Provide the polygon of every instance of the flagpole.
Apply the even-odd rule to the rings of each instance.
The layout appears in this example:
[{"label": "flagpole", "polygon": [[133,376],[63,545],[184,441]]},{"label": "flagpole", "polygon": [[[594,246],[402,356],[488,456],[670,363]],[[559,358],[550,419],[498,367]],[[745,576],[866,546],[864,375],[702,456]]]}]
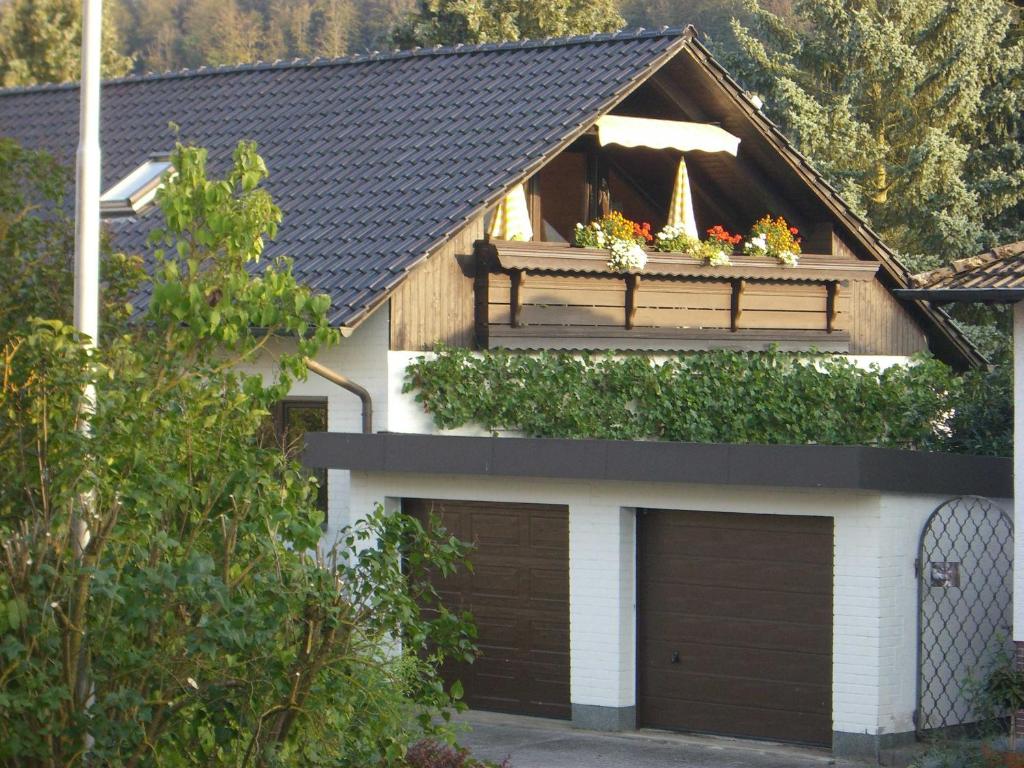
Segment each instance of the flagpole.
[{"label": "flagpole", "polygon": [[[75,329],[83,336],[88,347],[96,348],[99,335],[100,221],[101,168],[100,129],[100,93],[102,26],[102,0],[83,0],[80,97],[80,128],[76,162],[75,237],[73,320]],[[89,667],[89,654],[83,625],[81,633],[74,644],[75,677],[70,682],[75,703],[85,710],[92,705],[93,689]],[[85,489],[71,523],[75,558],[84,559],[90,538],[89,521],[95,513],[96,497],[93,489]],[[89,436],[91,415],[95,412],[96,396],[94,385],[90,381],[84,389],[80,424],[84,435]],[[87,730],[84,740],[85,750],[91,750],[93,743],[93,736]],[[84,615],[84,606],[76,605],[73,610],[81,619]]]}]

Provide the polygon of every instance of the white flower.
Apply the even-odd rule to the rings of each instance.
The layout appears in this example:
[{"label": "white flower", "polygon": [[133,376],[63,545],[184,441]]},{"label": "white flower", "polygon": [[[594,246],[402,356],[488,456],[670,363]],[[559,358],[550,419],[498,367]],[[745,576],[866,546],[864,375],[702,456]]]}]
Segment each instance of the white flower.
[{"label": "white flower", "polygon": [[647,255],[643,248],[637,244],[629,241],[615,240],[610,247],[611,255],[607,264],[610,270],[622,272],[643,270],[647,262]]},{"label": "white flower", "polygon": [[796,266],[798,263],[798,254],[790,251],[783,251],[777,254],[777,258],[784,264],[788,266]]},{"label": "white flower", "polygon": [[764,234],[760,234],[747,240],[744,246],[744,252],[749,254],[760,255],[767,255],[768,251],[766,236]]},{"label": "white flower", "polygon": [[732,264],[728,253],[724,250],[719,250],[712,253],[708,258],[708,264],[712,266],[726,266]]},{"label": "white flower", "polygon": [[192,687],[193,689],[198,690],[199,687],[197,682],[191,677],[188,677],[187,680],[188,685]]}]

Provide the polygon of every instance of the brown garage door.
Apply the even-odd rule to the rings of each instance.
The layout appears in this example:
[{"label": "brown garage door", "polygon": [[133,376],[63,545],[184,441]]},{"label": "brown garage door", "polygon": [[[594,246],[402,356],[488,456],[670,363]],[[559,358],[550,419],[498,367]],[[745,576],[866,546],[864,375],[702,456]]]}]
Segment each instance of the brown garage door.
[{"label": "brown garage door", "polygon": [[642,510],[638,516],[638,719],[641,726],[827,745],[831,743],[833,528],[832,518],[778,516],[680,511]]},{"label": "brown garage door", "polygon": [[446,604],[473,612],[478,631],[477,643],[482,655],[472,664],[454,665],[445,672],[447,678],[462,680],[467,703],[473,708],[557,718],[570,718],[569,683],[568,552],[568,508],[561,506],[405,499],[403,510],[424,520],[431,511],[440,516],[447,530],[476,546],[470,557],[474,570],[435,582]]}]

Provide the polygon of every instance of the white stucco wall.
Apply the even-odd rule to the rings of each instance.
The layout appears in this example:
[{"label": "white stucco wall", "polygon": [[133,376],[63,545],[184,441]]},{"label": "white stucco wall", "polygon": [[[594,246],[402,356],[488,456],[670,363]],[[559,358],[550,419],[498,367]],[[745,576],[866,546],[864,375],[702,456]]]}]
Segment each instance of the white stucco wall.
[{"label": "white stucco wall", "polygon": [[485,477],[356,473],[352,475],[352,509],[356,514],[389,496],[558,504],[569,505],[569,530],[571,702],[621,708],[635,705],[636,623],[635,509],[639,507],[761,514],[826,516],[834,519],[835,562],[834,571],[833,730],[872,736],[913,731],[916,683],[916,584],[913,567],[920,528],[933,509],[947,497],[812,489],[793,489]]},{"label": "white stucco wall", "polygon": [[[349,337],[342,340],[339,345],[322,351],[317,357],[317,361],[363,386],[370,392],[373,402],[375,431],[386,429],[388,406],[387,352],[389,343],[389,313],[386,305],[369,318]],[[332,432],[361,432],[361,403],[358,397],[311,372],[305,381],[296,381],[289,396],[326,398],[328,410],[328,430]],[[349,473],[344,470],[328,470],[328,525],[333,526],[336,521],[349,519]],[[245,367],[249,371],[262,373],[267,381],[277,377],[277,358],[285,351],[294,351],[295,342],[288,339],[277,339],[270,343],[255,362]]]}]

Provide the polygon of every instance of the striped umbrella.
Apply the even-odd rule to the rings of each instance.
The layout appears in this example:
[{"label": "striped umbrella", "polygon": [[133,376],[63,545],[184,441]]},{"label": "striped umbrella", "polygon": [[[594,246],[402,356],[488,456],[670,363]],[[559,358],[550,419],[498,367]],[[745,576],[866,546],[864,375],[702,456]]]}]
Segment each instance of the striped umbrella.
[{"label": "striped umbrella", "polygon": [[488,239],[516,240],[525,241],[532,240],[533,234],[524,186],[520,184],[512,188],[509,192],[501,201],[493,213],[488,231]]},{"label": "striped umbrella", "polygon": [[686,235],[695,239],[699,239],[693,208],[692,199],[685,159],[681,156],[678,167],[669,208],[667,225],[677,227],[682,227]]}]

